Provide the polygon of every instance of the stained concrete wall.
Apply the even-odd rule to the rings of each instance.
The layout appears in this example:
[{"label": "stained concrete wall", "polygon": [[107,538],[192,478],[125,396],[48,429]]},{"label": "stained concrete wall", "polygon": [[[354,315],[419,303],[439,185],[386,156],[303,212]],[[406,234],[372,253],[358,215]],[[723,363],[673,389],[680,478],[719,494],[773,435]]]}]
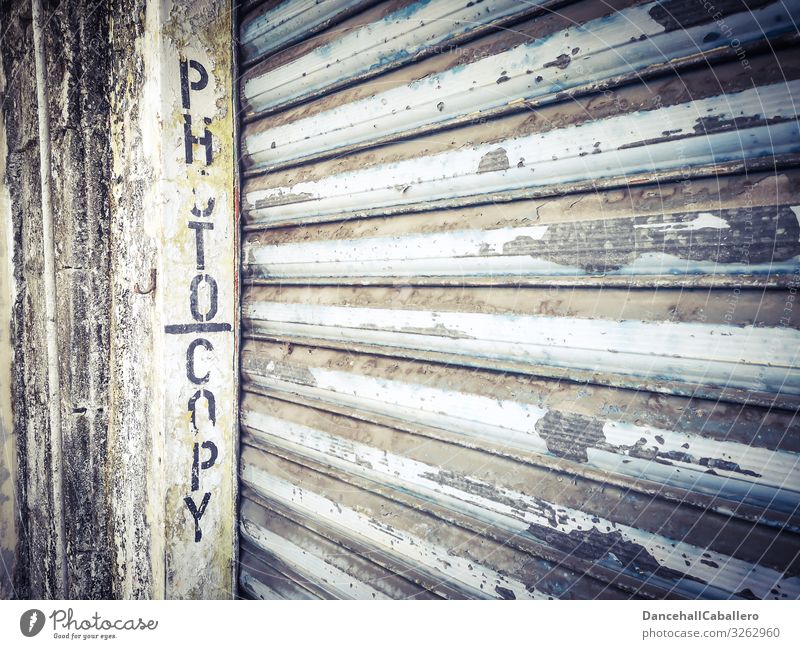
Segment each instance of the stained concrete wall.
[{"label": "stained concrete wall", "polygon": [[[164,335],[175,308],[189,310],[189,284],[194,274],[194,231],[184,223],[200,193],[216,199],[213,245],[226,244],[225,251],[209,247],[207,272],[223,258],[227,265],[216,278],[220,289],[219,317],[234,322],[233,146],[230,65],[230,5],[223,1],[66,0],[43,3],[46,69],[37,81],[30,1],[0,1],[2,14],[3,130],[1,211],[8,255],[0,257],[0,266],[8,269],[0,283],[0,323],[7,324],[0,337],[0,451],[7,451],[0,465],[0,504],[3,558],[14,557],[13,577],[0,578],[0,595],[39,598],[229,597],[232,589],[235,396],[233,328],[213,339],[222,368],[215,433],[224,429],[224,443],[215,437],[220,459],[213,482],[218,488],[204,518],[204,544],[198,544],[185,490],[191,487],[193,437],[184,392],[197,386],[180,384],[180,393],[168,402],[172,387],[186,381],[186,337]],[[49,158],[38,125],[37,84],[47,88],[55,241],[57,345],[62,443],[50,429],[43,254],[40,153]],[[196,120],[212,129],[215,166],[188,167],[184,162],[181,61],[200,57],[209,71],[207,97],[194,93]],[[191,273],[180,288],[167,285],[178,270]],[[173,241],[176,224],[181,226],[181,242]],[[64,522],[64,543],[59,542],[60,521]],[[63,491],[52,479],[61,472]]]},{"label": "stained concrete wall", "polygon": [[[108,449],[109,475],[127,474],[128,479],[110,483],[110,523],[113,557],[113,594],[118,597],[223,598],[233,595],[235,452],[234,282],[233,159],[230,4],[219,0],[163,2],[112,2],[110,39],[112,52],[110,108],[111,188],[111,407]],[[190,312],[192,282],[201,274],[216,281],[215,305],[206,321],[195,322]],[[189,366],[198,332],[207,346],[202,361],[206,379],[194,378]],[[213,388],[217,407],[209,417],[192,414],[201,383],[206,405]],[[205,261],[197,264],[196,233],[187,222],[197,218],[193,225],[204,226]],[[212,142],[208,152],[196,141],[194,157],[187,154],[187,122],[191,132]],[[182,79],[182,64],[193,76]],[[203,449],[203,466],[199,466],[200,443]],[[213,331],[224,323],[228,329]]]},{"label": "stained concrete wall", "polygon": [[[2,5],[4,33],[0,48],[6,81],[3,102],[7,138],[6,179],[10,195],[10,231],[16,292],[12,306],[13,373],[11,383],[19,463],[19,500],[22,513],[17,581],[20,597],[103,597],[111,594],[105,462],[108,424],[109,388],[110,237],[109,182],[109,11],[105,3],[68,1],[48,4],[44,34],[47,57],[46,79],[51,138],[58,340],[63,444],[63,466],[53,466],[48,415],[42,268],[42,229],[36,87],[30,2],[7,2]],[[59,574],[55,527],[63,516],[65,527],[66,585]],[[53,471],[63,471],[63,494],[53,492]]]},{"label": "stained concrete wall", "polygon": [[152,361],[154,353],[155,305],[150,273],[155,263],[157,242],[146,200],[147,190],[158,182],[158,170],[150,164],[148,154],[157,125],[148,119],[149,106],[143,101],[147,79],[158,74],[147,55],[156,47],[147,34],[148,2],[133,0],[112,3],[110,39],[113,53],[110,72],[116,84],[111,95],[110,147],[113,163],[111,194],[114,245],[110,268],[112,303],[112,371],[111,386],[113,405],[110,415],[109,472],[128,477],[110,484],[110,525],[114,563],[113,596],[129,598],[147,598],[161,595],[163,587],[163,548],[157,531],[164,526],[157,506],[161,467],[158,458],[162,435],[158,420],[158,393],[153,384]]}]

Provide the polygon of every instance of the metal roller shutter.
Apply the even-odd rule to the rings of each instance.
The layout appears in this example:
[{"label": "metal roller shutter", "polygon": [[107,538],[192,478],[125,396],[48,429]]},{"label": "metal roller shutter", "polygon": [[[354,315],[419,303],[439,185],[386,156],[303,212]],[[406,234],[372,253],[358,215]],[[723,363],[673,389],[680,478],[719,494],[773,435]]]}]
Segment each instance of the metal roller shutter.
[{"label": "metal roller shutter", "polygon": [[244,593],[260,598],[798,598],[800,338],[795,297],[800,280],[799,59],[796,32],[800,1],[531,2],[501,1],[287,2],[251,3],[241,22],[242,271],[241,546],[240,584]]}]

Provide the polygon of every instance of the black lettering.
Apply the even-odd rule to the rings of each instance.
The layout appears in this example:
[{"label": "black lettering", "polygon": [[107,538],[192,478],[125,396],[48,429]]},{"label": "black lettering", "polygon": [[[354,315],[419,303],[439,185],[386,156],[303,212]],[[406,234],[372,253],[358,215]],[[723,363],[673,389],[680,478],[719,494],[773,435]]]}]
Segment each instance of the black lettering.
[{"label": "black lettering", "polygon": [[199,377],[195,374],[194,361],[194,353],[197,347],[201,346],[208,351],[213,351],[213,346],[207,339],[199,338],[192,341],[187,348],[186,362],[187,376],[192,383],[197,384],[203,384],[208,382],[210,376],[210,372],[207,372],[204,376]]},{"label": "black lettering", "polygon": [[210,216],[214,208],[215,204],[215,200],[212,196],[207,203],[207,207],[201,211],[196,205],[192,207],[191,212],[195,217],[206,217]]},{"label": "black lettering", "polygon": [[[217,284],[213,277],[207,274],[201,274],[194,277],[191,284],[190,291],[190,308],[193,318],[198,321],[209,321],[216,315],[218,307],[218,289]],[[209,306],[206,313],[201,313],[199,309],[199,287],[201,283],[206,283],[209,287]]]},{"label": "black lettering", "polygon": [[193,145],[197,144],[204,146],[205,152],[205,164],[210,165],[213,159],[212,140],[211,134],[207,127],[212,121],[207,118],[203,118],[206,125],[202,137],[195,136],[192,131],[192,119],[190,115],[184,113],[185,160],[187,164],[193,164]]},{"label": "black lettering", "polygon": [[204,270],[205,267],[204,262],[205,257],[204,252],[204,243],[203,230],[213,230],[214,226],[213,223],[208,222],[190,221],[188,223],[188,227],[195,230],[196,252],[196,266],[197,270]]},{"label": "black lettering", "polygon": [[[194,443],[194,455],[191,478],[191,488],[193,492],[199,490],[199,471],[208,469],[214,466],[218,455],[218,450],[215,444],[209,440],[201,444]],[[210,456],[207,461],[200,462],[200,448],[209,450]]]},{"label": "black lettering", "polygon": [[188,403],[188,409],[191,413],[191,422],[196,434],[198,430],[196,422],[196,414],[197,402],[201,397],[205,397],[207,403],[208,417],[214,427],[215,423],[215,397],[211,391],[204,389],[196,391],[190,399]]},{"label": "black lettering", "polygon": [[[202,64],[195,60],[181,60],[180,65],[181,89],[183,109],[190,109],[190,89],[194,91],[202,90],[207,86],[208,80],[208,73]],[[190,67],[199,73],[199,77],[198,81],[189,82],[189,69]]]},{"label": "black lettering", "polygon": [[211,323],[196,322],[194,323],[165,325],[165,333],[172,334],[203,333],[210,333],[231,331],[231,324],[219,322]]},{"label": "black lettering", "polygon": [[207,492],[204,495],[199,508],[196,505],[192,497],[188,496],[183,499],[193,517],[195,524],[195,542],[199,542],[202,538],[202,532],[200,528],[199,522],[205,511],[211,496],[211,493]]}]

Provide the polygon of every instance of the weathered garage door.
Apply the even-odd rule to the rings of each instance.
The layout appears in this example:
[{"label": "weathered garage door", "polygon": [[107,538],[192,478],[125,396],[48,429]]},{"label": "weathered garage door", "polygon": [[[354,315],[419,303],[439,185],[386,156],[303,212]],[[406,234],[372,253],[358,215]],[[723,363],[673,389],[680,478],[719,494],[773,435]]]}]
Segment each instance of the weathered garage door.
[{"label": "weathered garage door", "polygon": [[800,143],[796,104],[800,99],[800,66],[794,22],[800,17],[800,2],[709,0],[551,2],[547,0],[307,1],[251,3],[241,14],[241,115],[243,262],[241,589],[262,598],[459,598],[798,597],[800,339],[797,288],[800,284]]}]

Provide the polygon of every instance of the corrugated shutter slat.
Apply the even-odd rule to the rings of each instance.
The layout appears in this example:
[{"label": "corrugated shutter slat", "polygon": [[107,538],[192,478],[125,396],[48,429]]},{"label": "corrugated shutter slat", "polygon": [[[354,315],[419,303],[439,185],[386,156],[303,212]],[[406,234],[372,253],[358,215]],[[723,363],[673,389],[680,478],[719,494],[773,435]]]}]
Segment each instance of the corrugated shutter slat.
[{"label": "corrugated shutter slat", "polygon": [[250,6],[241,27],[242,269],[242,592],[261,598],[798,598],[800,335],[794,297],[800,282],[799,60],[793,26],[800,18],[800,1],[719,2],[716,16],[679,0],[552,3],[417,1],[393,2],[267,2]]}]

